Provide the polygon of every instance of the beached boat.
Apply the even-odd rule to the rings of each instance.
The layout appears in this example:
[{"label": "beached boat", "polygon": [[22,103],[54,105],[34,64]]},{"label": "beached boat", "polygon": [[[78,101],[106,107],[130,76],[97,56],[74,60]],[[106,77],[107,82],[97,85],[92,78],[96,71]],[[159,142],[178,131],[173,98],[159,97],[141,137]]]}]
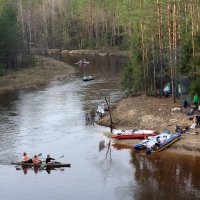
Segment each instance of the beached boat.
[{"label": "beached boat", "polygon": [[92,76],[84,76],[83,79],[83,81],[89,81],[94,80],[94,77]]},{"label": "beached boat", "polygon": [[171,135],[169,130],[166,130],[161,133],[155,136],[150,136],[146,139],[141,142],[138,143],[134,145],[134,149],[138,150],[147,148],[152,146],[155,145],[156,141],[157,143],[158,137],[161,142],[164,141],[170,137]]},{"label": "beached boat", "polygon": [[157,131],[153,130],[124,130],[114,129],[112,134],[112,138],[119,139],[144,139],[148,137],[149,136],[155,136],[159,133]]},{"label": "beached boat", "polygon": [[169,138],[162,142],[154,144],[153,146],[149,147],[146,149],[146,153],[148,154],[161,151],[168,147],[174,143],[181,137],[182,133],[178,132],[177,133],[169,137]]},{"label": "beached boat", "polygon": [[41,168],[39,167],[45,168],[50,167],[48,168],[52,168],[67,167],[71,167],[71,164],[67,163],[62,163],[58,162],[52,163],[54,162],[50,163],[45,164],[47,163],[42,163],[35,165],[37,164],[29,163],[17,162],[13,162],[10,164],[17,165],[25,167],[36,167]]}]

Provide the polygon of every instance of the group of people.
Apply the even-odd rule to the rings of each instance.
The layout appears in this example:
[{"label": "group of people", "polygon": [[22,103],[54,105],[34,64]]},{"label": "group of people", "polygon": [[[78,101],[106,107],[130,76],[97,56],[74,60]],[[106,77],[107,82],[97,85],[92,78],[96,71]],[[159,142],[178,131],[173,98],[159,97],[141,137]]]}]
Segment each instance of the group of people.
[{"label": "group of people", "polygon": [[[25,151],[23,154],[22,162],[25,163],[34,163],[32,164],[37,165],[41,163],[42,163],[41,158],[40,160],[39,155],[34,155],[34,157],[33,158],[29,158],[29,157]],[[54,158],[50,158],[52,157],[48,154],[45,161],[46,164],[51,162],[55,162],[55,159]]]}]

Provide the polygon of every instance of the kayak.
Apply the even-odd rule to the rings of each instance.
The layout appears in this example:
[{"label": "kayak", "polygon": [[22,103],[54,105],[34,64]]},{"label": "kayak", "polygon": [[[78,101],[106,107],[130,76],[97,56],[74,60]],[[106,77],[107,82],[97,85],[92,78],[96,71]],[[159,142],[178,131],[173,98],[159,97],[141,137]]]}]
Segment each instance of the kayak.
[{"label": "kayak", "polygon": [[83,81],[89,81],[94,80],[94,77],[92,76],[84,76],[83,79]]},{"label": "kayak", "polygon": [[68,167],[71,167],[71,164],[67,163],[62,163],[58,162],[52,163],[46,163],[48,164],[44,163],[36,164],[30,163],[16,162],[17,163],[12,162],[11,164],[16,165],[27,167],[36,167],[41,168],[39,167],[46,168],[48,167],[51,168]]},{"label": "kayak", "polygon": [[159,133],[157,131],[153,130],[124,130],[114,129],[113,131],[112,138],[119,139],[143,139],[149,136],[155,136]]}]

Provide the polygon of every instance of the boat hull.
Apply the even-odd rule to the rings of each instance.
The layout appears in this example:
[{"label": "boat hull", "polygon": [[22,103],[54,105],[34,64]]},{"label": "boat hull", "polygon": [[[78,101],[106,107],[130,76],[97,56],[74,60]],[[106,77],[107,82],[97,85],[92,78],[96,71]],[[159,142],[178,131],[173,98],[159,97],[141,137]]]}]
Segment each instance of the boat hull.
[{"label": "boat hull", "polygon": [[144,139],[150,136],[156,136],[158,134],[157,131],[151,130],[114,130],[114,135],[113,133],[112,138],[117,139]]},{"label": "boat hull", "polygon": [[112,136],[112,138],[117,139],[143,139],[149,136],[154,136],[158,135],[155,133],[151,133],[153,134],[137,134],[123,135],[118,135]]},{"label": "boat hull", "polygon": [[15,162],[17,163],[12,163],[10,164],[17,165],[24,167],[36,167],[41,168],[39,167],[46,168],[52,168],[67,167],[71,167],[71,164],[67,163],[54,163],[42,164],[44,163],[38,164],[29,163]]},{"label": "boat hull", "polygon": [[149,149],[146,150],[146,153],[148,153],[146,154],[159,152],[165,149],[174,143],[178,140],[179,140],[182,134],[182,133],[179,132],[173,135],[167,140],[161,144],[160,145],[158,148],[153,148],[153,147]]}]

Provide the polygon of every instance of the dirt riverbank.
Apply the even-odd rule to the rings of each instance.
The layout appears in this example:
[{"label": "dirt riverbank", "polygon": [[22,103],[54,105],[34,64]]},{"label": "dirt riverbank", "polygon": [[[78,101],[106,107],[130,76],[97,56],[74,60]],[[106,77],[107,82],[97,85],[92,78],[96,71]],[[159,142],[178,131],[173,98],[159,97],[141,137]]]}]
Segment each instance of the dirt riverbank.
[{"label": "dirt riverbank", "polygon": [[[159,131],[166,129],[171,130],[172,133],[176,133],[175,132],[176,125],[185,126],[191,126],[192,122],[186,114],[184,109],[182,108],[182,104],[181,100],[177,100],[174,104],[171,98],[158,98],[152,97],[138,96],[136,97],[132,97],[121,100],[116,106],[116,107],[112,112],[112,117],[114,124],[115,128],[126,129],[153,129]],[[173,144],[168,150],[173,150],[184,153],[198,152],[200,156],[200,129],[198,128],[194,130],[190,129],[190,134],[183,134],[180,140]],[[113,145],[119,148],[133,148],[133,145],[137,143],[142,140],[113,140]],[[98,121],[98,124],[106,126],[109,126],[110,121],[108,115]],[[197,110],[195,114],[200,115]],[[108,137],[111,137],[111,134],[107,134]]]},{"label": "dirt riverbank", "polygon": [[[188,118],[185,113],[184,109],[172,111],[172,109],[176,107],[179,108],[182,104],[179,99],[175,105],[170,98],[159,98],[140,96],[136,97],[132,97],[121,100],[116,106],[116,107],[112,112],[112,116],[114,124],[116,128],[129,129],[154,129],[160,131],[164,129],[169,129],[174,133],[175,128],[176,124],[183,126],[191,126],[192,122]],[[4,92],[17,89],[37,87],[37,86],[47,84],[52,81],[57,80],[62,80],[70,76],[74,73],[74,69],[70,66],[65,63],[46,57],[42,57],[36,56],[37,61],[34,67],[32,66],[28,68],[13,71],[4,76],[0,77],[0,92]],[[191,131],[190,134],[186,134],[182,135],[181,139],[170,147],[167,151],[174,150],[177,152],[190,153],[198,153],[200,156],[200,129],[198,129]],[[113,145],[119,148],[133,148],[133,145],[137,143],[142,140],[113,140]],[[109,115],[98,121],[98,124],[105,126],[109,126]],[[111,134],[106,133],[108,137],[111,137]],[[199,115],[200,113],[194,113]]]},{"label": "dirt riverbank", "polygon": [[74,73],[74,69],[70,66],[65,63],[58,61],[48,57],[44,57],[36,56],[35,55],[36,61],[34,65],[23,69],[13,70],[8,73],[4,76],[0,77],[0,93],[5,92],[7,91],[19,89],[36,87],[40,85],[43,85],[55,80],[62,80],[70,76]]}]

